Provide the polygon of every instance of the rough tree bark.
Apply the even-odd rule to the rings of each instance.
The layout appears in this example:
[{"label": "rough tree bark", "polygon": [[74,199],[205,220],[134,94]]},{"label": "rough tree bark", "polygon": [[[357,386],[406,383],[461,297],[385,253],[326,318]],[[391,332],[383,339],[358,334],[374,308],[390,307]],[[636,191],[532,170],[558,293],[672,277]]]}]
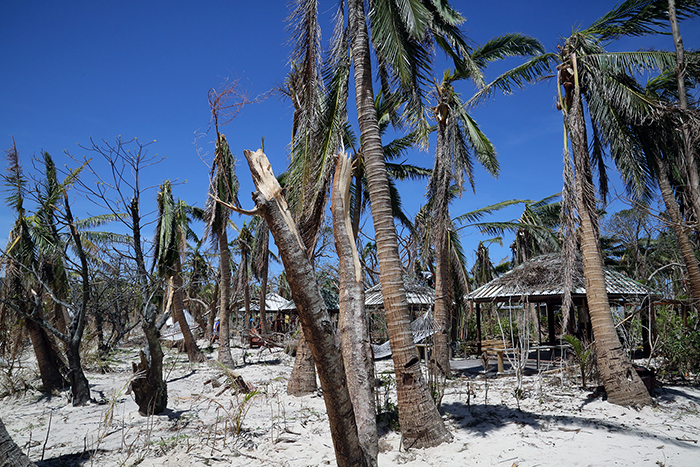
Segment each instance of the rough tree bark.
[{"label": "rough tree bark", "polygon": [[430,394],[427,383],[421,371],[420,363],[410,326],[407,301],[391,204],[391,196],[374,101],[369,40],[363,0],[350,0],[348,10],[352,41],[352,52],[355,75],[356,103],[367,180],[377,247],[381,287],[396,378],[399,415],[403,444],[406,449],[436,446],[453,438],[445,425]]},{"label": "rough tree bark", "polygon": [[230,252],[228,246],[228,238],[226,229],[222,229],[219,239],[220,261],[220,278],[221,284],[220,289],[220,297],[219,318],[220,322],[219,337],[218,361],[228,368],[235,367],[230,348],[230,304],[231,300],[230,293],[231,272],[230,265]]},{"label": "rough tree bark", "polygon": [[286,271],[289,284],[294,302],[298,305],[299,317],[316,364],[322,387],[336,455],[336,461],[339,466],[359,466],[366,465],[365,458],[360,445],[352,404],[347,387],[345,370],[338,340],[321,294],[313,268],[286,202],[282,195],[281,188],[264,153],[260,150],[254,152],[244,151],[257,190],[253,195],[256,207],[267,223],[273,236]]},{"label": "rough tree bark", "polygon": [[615,328],[608,299],[595,210],[595,196],[592,179],[581,97],[577,87],[569,100],[571,104],[566,114],[566,122],[569,129],[574,162],[576,195],[580,222],[580,239],[586,288],[586,295],[595,343],[595,348],[601,379],[608,395],[609,402],[627,406],[641,406],[651,404],[651,397],[623,349]]},{"label": "rough tree bark", "polygon": [[35,465],[20,449],[12,439],[1,419],[0,420],[0,467],[35,467]]},{"label": "rough tree bark", "polygon": [[376,417],[376,404],[374,394],[374,363],[364,302],[364,283],[350,216],[350,182],[352,174],[352,161],[341,153],[337,158],[333,187],[332,200],[333,227],[336,249],[339,259],[339,319],[338,326],[341,336],[342,351],[350,396],[352,400],[360,443],[367,457],[368,465],[377,466],[378,440]]}]

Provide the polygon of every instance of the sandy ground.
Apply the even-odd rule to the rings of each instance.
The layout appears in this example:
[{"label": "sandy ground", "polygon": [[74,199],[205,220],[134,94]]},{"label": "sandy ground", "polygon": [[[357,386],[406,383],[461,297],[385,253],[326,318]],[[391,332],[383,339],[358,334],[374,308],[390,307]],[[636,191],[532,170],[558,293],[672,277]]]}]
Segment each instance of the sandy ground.
[{"label": "sandy ground", "polygon": [[[67,465],[126,466],[217,466],[222,465],[289,466],[336,465],[323,400],[319,394],[296,398],[287,395],[285,389],[294,360],[280,351],[248,350],[244,365],[242,348],[234,350],[238,373],[257,390],[249,396],[237,395],[226,387],[227,376],[214,362],[190,365],[185,354],[166,349],[166,364],[169,398],[167,413],[143,418],[127,389],[136,350],[119,350],[110,364],[112,372],[87,374],[96,402],[84,407],[71,407],[66,392],[49,397],[31,389],[0,400],[0,416],[14,440],[41,466]],[[433,448],[404,450],[401,446],[399,434],[386,425],[381,429],[379,465],[434,466],[482,465],[487,466],[700,466],[700,389],[696,387],[665,387],[657,389],[656,406],[636,410],[613,405],[578,387],[572,371],[537,372],[525,378],[519,408],[514,393],[516,382],[514,375],[489,378],[470,371],[448,382],[442,405],[443,416],[454,436],[453,442]],[[377,362],[377,374],[386,384],[378,389],[379,404],[395,403],[390,360]],[[34,370],[28,367],[22,376],[39,385]]]}]

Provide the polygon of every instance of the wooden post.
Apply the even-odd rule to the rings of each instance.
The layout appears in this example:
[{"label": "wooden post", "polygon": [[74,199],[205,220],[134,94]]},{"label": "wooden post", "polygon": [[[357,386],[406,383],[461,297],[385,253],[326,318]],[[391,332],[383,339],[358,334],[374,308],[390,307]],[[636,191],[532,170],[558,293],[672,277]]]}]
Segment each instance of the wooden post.
[{"label": "wooden post", "polygon": [[481,308],[480,303],[476,302],[476,320],[477,342],[477,354],[481,356],[482,350],[482,343],[481,320]]},{"label": "wooden post", "polygon": [[555,335],[554,316],[554,308],[551,302],[547,301],[545,304],[547,312],[548,326],[548,343],[553,345],[556,341]]}]

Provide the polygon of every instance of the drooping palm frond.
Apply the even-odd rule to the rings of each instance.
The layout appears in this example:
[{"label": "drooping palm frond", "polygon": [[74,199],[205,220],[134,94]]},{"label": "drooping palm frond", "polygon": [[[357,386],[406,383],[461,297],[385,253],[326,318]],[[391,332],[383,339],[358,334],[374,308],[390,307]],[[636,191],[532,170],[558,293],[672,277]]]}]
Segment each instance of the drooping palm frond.
[{"label": "drooping palm frond", "polygon": [[[668,29],[668,11],[667,2],[655,0],[627,0],[619,5],[589,26],[586,31],[599,37],[600,40],[609,41],[625,36],[639,36],[656,34]],[[695,0],[680,0],[675,3],[679,19],[685,19],[700,14],[700,3]]]},{"label": "drooping palm frond", "polygon": [[473,224],[487,215],[513,205],[518,204],[528,203],[529,200],[511,199],[480,208],[460,215],[454,218],[455,224],[462,226],[462,227]]},{"label": "drooping palm frond", "polygon": [[528,83],[532,84],[536,83],[545,78],[552,75],[552,70],[556,60],[556,54],[548,53],[535,56],[529,59],[525,62],[503,73],[477,91],[465,104],[467,108],[473,108],[483,103],[494,96],[498,92],[505,94],[511,94],[516,89],[522,89]]}]

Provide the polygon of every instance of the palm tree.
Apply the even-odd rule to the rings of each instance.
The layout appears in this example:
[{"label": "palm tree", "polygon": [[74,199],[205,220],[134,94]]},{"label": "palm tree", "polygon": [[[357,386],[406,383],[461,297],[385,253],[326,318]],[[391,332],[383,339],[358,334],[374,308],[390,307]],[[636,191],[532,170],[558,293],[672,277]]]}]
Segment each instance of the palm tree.
[{"label": "palm tree", "polygon": [[[682,121],[680,127],[682,133],[683,161],[686,168],[684,172],[687,176],[690,201],[695,217],[695,232],[700,234],[700,174],[696,156],[698,148],[692,143],[691,130],[687,122]],[[688,102],[685,84],[686,68],[685,53],[683,43],[678,24],[678,13],[675,0],[668,0],[668,15],[674,41],[676,56],[675,76],[677,85],[678,103],[681,110],[688,110]],[[700,6],[694,5],[695,10],[680,12],[682,18],[692,14],[700,14]],[[688,3],[680,1],[683,4]]]},{"label": "palm tree", "polygon": [[206,205],[206,235],[218,244],[219,254],[220,282],[220,303],[219,310],[220,326],[219,349],[218,360],[225,365],[233,368],[234,362],[230,350],[230,299],[231,277],[230,252],[228,243],[227,226],[231,210],[222,203],[238,205],[237,196],[239,185],[235,172],[235,161],[224,135],[219,133],[217,125],[217,141],[214,160],[210,175],[209,195]]},{"label": "palm tree", "polygon": [[[356,104],[360,130],[365,172],[368,182],[380,269],[380,278],[396,374],[399,416],[404,445],[408,447],[424,447],[437,445],[452,438],[440,417],[421,372],[418,357],[411,333],[396,232],[394,228],[390,192],[374,100],[368,21],[365,15],[365,3],[361,0],[348,0],[348,23],[354,69]],[[430,56],[426,48],[431,42],[447,48],[454,58],[465,57],[467,48],[457,26],[463,19],[445,2],[428,2],[387,1],[372,3],[369,21],[380,74],[387,87],[394,82],[406,97],[406,114],[412,117],[419,128],[424,128],[423,94],[420,89],[430,67]],[[460,66],[470,66],[469,62],[460,62]]]},{"label": "palm tree", "polygon": [[[557,55],[558,85],[565,90],[558,103],[564,117],[565,129],[571,144],[573,177],[580,230],[580,238],[589,311],[596,344],[599,370],[610,401],[622,405],[643,405],[651,403],[651,398],[623,350],[616,332],[607,297],[598,232],[595,192],[592,177],[592,167],[597,166],[601,177],[601,191],[605,195],[606,187],[603,159],[603,149],[608,148],[628,186],[647,186],[645,169],[639,162],[638,151],[624,122],[639,121],[653,111],[644,95],[635,89],[629,73],[650,68],[667,69],[675,65],[672,54],[657,51],[610,53],[603,48],[603,43],[625,35],[643,35],[657,32],[666,13],[659,2],[628,0],[602,17],[585,30],[575,31],[565,41]],[[589,124],[593,131],[592,149],[590,154],[583,104],[585,100],[590,116]]]},{"label": "palm tree", "polygon": [[[687,184],[680,180],[676,174],[682,174],[685,163],[683,154],[687,149],[684,133],[694,124],[696,128],[700,126],[700,119],[690,111],[679,109],[662,99],[664,88],[668,88],[668,77],[663,75],[647,83],[646,95],[655,100],[662,109],[658,117],[640,124],[631,124],[631,130],[639,142],[647,163],[655,176],[668,216],[670,226],[674,232],[688,276],[689,291],[696,309],[700,309],[700,267],[689,236],[691,229],[687,225],[692,223],[685,220],[678,202],[674,188],[683,189],[690,189]],[[677,128],[684,129],[679,136]]]},{"label": "palm tree", "polygon": [[[26,272],[39,270],[37,253],[38,249],[32,235],[31,224],[24,206],[27,190],[27,181],[23,173],[14,141],[13,147],[7,151],[8,166],[8,174],[3,177],[9,192],[7,202],[15,212],[17,217],[13,226],[3,260],[5,267],[5,278],[2,296],[21,307],[20,315],[31,315],[32,311],[30,305],[32,301],[28,290],[40,290],[37,283],[27,284],[27,280],[33,279],[33,275]],[[65,372],[66,364],[61,359],[49,333],[31,320],[25,321],[36,356],[42,383],[46,390],[61,389],[68,386],[68,382],[62,374],[62,368]]]},{"label": "palm tree", "polygon": [[159,276],[172,281],[173,293],[172,308],[174,319],[179,325],[184,339],[189,361],[194,362],[204,362],[206,358],[199,348],[184,315],[182,264],[182,255],[186,246],[187,236],[193,237],[193,233],[189,227],[190,220],[188,214],[194,211],[181,200],[175,201],[173,197],[171,184],[168,179],[161,186],[157,198],[158,212],[154,258],[154,265],[157,269]]},{"label": "palm tree", "polygon": [[[435,161],[427,192],[432,220],[432,233],[436,259],[435,272],[435,318],[441,329],[433,338],[434,348],[432,363],[437,366],[438,372],[444,376],[450,376],[449,357],[449,338],[452,319],[450,309],[453,300],[449,285],[449,253],[447,236],[451,222],[449,203],[454,196],[461,196],[465,174],[474,190],[472,153],[490,174],[497,177],[499,169],[494,146],[481,131],[475,121],[467,112],[464,104],[452,85],[458,79],[473,79],[477,84],[483,81],[481,70],[490,62],[507,57],[541,54],[544,50],[541,44],[532,38],[518,34],[510,34],[496,38],[477,48],[470,55],[472,60],[478,67],[479,75],[473,76],[473,71],[445,72],[442,82],[436,85],[433,112],[437,125],[437,136]],[[512,81],[515,73],[520,77],[523,73],[522,69],[517,68],[502,75],[497,82]]]}]

